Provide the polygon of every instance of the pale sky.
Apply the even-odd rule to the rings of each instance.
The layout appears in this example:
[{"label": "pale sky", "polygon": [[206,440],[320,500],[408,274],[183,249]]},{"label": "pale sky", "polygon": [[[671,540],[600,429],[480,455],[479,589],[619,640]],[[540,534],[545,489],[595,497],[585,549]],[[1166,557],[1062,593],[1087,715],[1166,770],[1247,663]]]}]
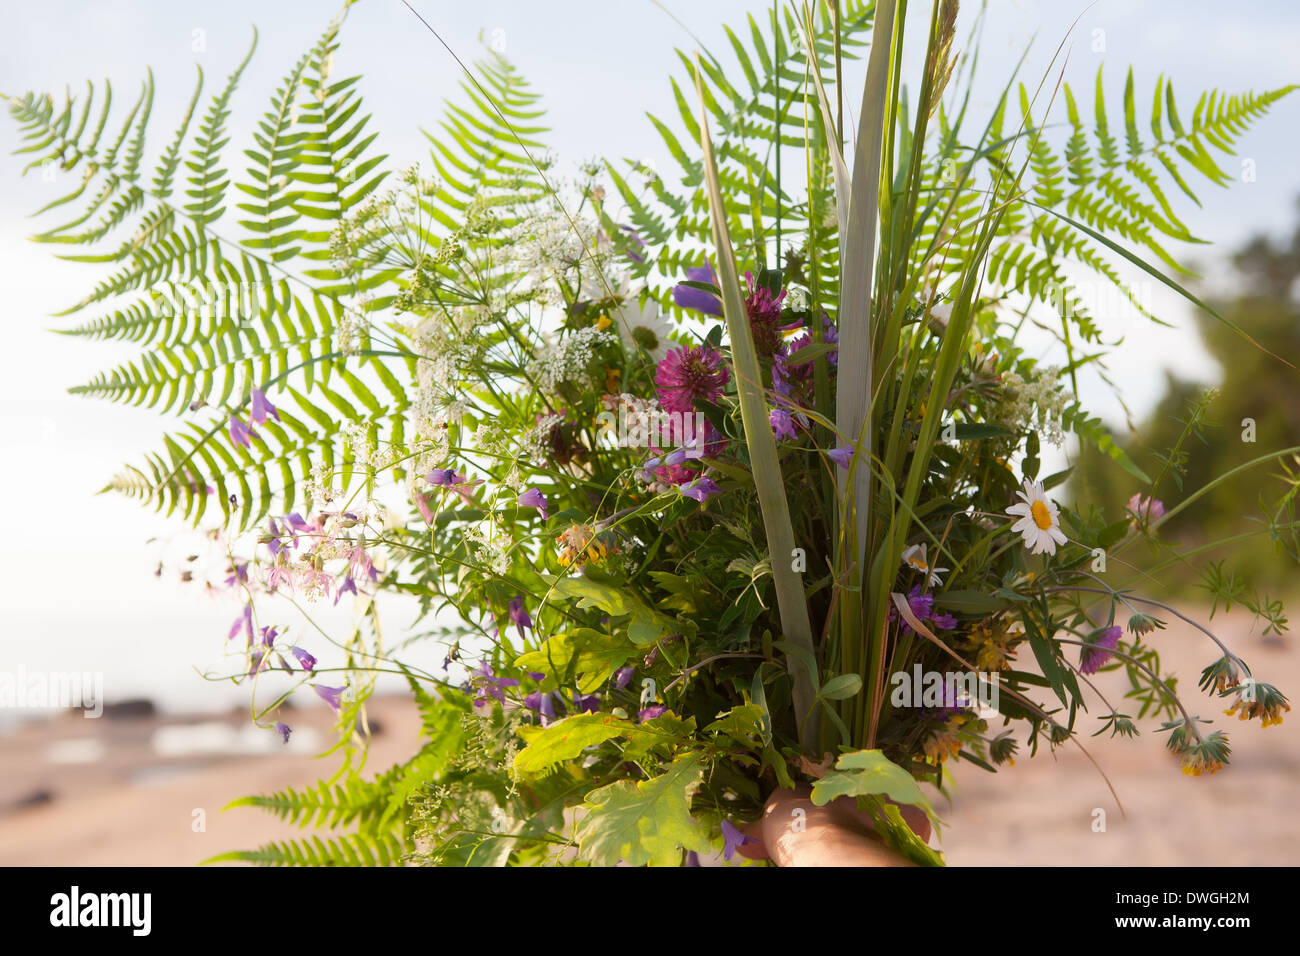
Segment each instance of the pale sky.
[{"label": "pale sky", "polygon": [[[176,525],[119,496],[93,494],[121,465],[156,447],[167,423],[147,411],[67,395],[65,389],[134,354],[132,348],[63,338],[46,331],[64,321],[48,318],[87,291],[94,275],[24,238],[38,228],[26,216],[69,186],[18,175],[26,159],[3,154],[0,158],[0,280],[8,336],[0,385],[0,500],[8,504],[9,544],[0,551],[0,669],[103,671],[108,700],[146,693],[169,707],[208,709],[245,700],[245,692],[228,684],[204,684],[190,668],[217,661],[236,604],[208,601],[198,589],[152,576],[163,547],[146,539],[168,538],[167,553],[186,553]],[[5,30],[0,37],[0,92],[81,90],[85,79],[112,78],[119,104],[131,98],[148,64],[158,84],[149,154],[154,157],[170,134],[191,91],[196,61],[207,74],[206,92],[219,85],[242,56],[256,22],[262,42],[234,100],[231,150],[246,148],[249,128],[290,62],[311,45],[338,6],[333,2],[54,1],[35,4],[3,0]],[[673,111],[668,75],[680,68],[673,46],[691,49],[692,38],[651,0],[478,0],[474,3],[421,0],[416,5],[464,59],[473,58],[479,37],[504,39],[506,53],[545,97],[555,153],[568,165],[601,156],[655,159],[661,170],[671,166],[643,113]],[[1296,81],[1294,50],[1300,47],[1300,8],[1282,1],[1227,5],[1207,0],[1102,0],[1091,6],[1065,0],[991,0],[976,107],[987,107],[1028,40],[1038,37],[1024,77],[1036,82],[1072,21],[1081,14],[1066,75],[1087,101],[1098,63],[1104,63],[1116,103],[1129,64],[1147,103],[1157,74],[1173,78],[1185,119],[1202,89],[1261,90]],[[365,74],[362,86],[381,144],[396,166],[425,154],[420,128],[433,128],[444,96],[454,96],[458,69],[438,44],[397,0],[365,0],[349,13],[335,75]],[[1239,157],[1254,160],[1255,181],[1203,189],[1204,207],[1178,206],[1192,230],[1219,245],[1194,251],[1206,268],[1253,231],[1288,233],[1300,184],[1293,133],[1300,121],[1300,94],[1281,103],[1239,142]],[[1170,294],[1152,300],[1176,331],[1114,317],[1102,321],[1110,335],[1127,334],[1127,345],[1110,364],[1139,415],[1160,395],[1164,368],[1207,379],[1216,374],[1191,330],[1191,312]],[[726,46],[720,23],[738,24],[757,5],[739,0],[665,1],[665,6],[720,54]],[[1094,379],[1086,380],[1084,398],[1093,410],[1118,422],[1116,399]],[[6,153],[17,144],[16,126],[0,119],[0,149]],[[399,632],[404,619],[398,612],[388,625]]]}]

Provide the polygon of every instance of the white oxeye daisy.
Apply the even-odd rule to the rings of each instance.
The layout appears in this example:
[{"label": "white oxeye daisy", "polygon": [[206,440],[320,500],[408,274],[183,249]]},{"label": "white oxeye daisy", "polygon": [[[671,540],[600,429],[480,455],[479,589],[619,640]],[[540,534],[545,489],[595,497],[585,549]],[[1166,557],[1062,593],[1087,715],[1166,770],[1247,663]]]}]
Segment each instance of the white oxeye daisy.
[{"label": "white oxeye daisy", "polygon": [[903,565],[921,572],[927,575],[927,583],[931,586],[938,586],[942,583],[940,575],[950,569],[931,567],[927,557],[927,546],[924,542],[907,548],[902,552],[901,561]]},{"label": "white oxeye daisy", "polygon": [[673,327],[659,312],[658,305],[653,299],[647,299],[643,307],[636,293],[631,293],[609,313],[626,348],[631,352],[644,352],[656,362],[663,360],[673,343],[668,337]]},{"label": "white oxeye daisy", "polygon": [[1054,556],[1058,544],[1065,544],[1068,540],[1059,527],[1059,508],[1046,497],[1042,483],[1026,479],[1023,484],[1023,490],[1016,493],[1023,500],[1007,508],[1007,514],[1021,518],[1012,527],[1012,532],[1023,536],[1025,546],[1033,554],[1047,553]]}]

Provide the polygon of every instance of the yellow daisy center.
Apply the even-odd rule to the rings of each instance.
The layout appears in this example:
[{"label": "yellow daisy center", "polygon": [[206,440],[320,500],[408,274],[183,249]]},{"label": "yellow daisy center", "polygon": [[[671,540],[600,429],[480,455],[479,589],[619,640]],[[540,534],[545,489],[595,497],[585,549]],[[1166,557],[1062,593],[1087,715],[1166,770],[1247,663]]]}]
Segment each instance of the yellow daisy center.
[{"label": "yellow daisy center", "polygon": [[1031,514],[1034,521],[1039,529],[1046,530],[1052,526],[1052,518],[1049,510],[1046,504],[1041,501],[1034,501],[1031,506]]}]

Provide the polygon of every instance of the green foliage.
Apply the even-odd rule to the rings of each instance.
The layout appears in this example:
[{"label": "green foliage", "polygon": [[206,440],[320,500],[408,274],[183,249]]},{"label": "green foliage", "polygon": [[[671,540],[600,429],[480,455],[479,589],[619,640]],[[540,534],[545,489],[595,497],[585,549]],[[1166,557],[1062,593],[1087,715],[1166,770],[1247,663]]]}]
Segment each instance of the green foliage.
[{"label": "green foliage", "polygon": [[709,843],[690,811],[690,799],[700,782],[705,768],[695,755],[685,755],[674,761],[665,772],[642,782],[620,781],[587,794],[587,813],[579,823],[576,838],[581,856],[596,865],[614,865],[621,860],[632,865],[680,866],[683,851],[705,851]]}]

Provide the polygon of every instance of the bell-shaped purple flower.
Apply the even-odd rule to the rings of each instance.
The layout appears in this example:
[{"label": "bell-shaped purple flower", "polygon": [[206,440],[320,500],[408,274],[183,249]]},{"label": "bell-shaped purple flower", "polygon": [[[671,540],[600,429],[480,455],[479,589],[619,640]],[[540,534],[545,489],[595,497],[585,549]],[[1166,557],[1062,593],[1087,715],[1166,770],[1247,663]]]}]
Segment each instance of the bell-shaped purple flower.
[{"label": "bell-shaped purple flower", "polygon": [[749,844],[757,844],[761,841],[750,838],[727,820],[722,820],[721,827],[724,843],[724,859],[728,861],[732,859],[739,847]]},{"label": "bell-shaped purple flower", "polygon": [[533,628],[533,620],[525,608],[521,597],[517,596],[510,599],[509,604],[509,620],[515,624],[521,640],[525,638],[525,628]]},{"label": "bell-shaped purple flower", "polygon": [[246,604],[232,625],[228,634],[227,640],[233,639],[241,630],[245,631],[249,646],[253,642],[252,604]]},{"label": "bell-shaped purple flower", "polygon": [[250,428],[237,416],[231,416],[229,423],[229,434],[233,443],[246,448],[250,447],[251,438],[255,437],[256,433]]},{"label": "bell-shaped purple flower", "polygon": [[547,504],[547,500],[540,490],[536,488],[530,488],[518,497],[518,504],[522,506],[536,508],[544,519],[548,518]]},{"label": "bell-shaped purple flower", "polygon": [[307,651],[299,647],[294,646],[291,650],[292,654],[298,661],[303,670],[309,674],[314,674],[317,663],[317,659]]},{"label": "bell-shaped purple flower", "polygon": [[340,712],[341,708],[341,699],[345,688],[339,687],[331,687],[326,685],[312,684],[313,689],[331,708],[336,713]]},{"label": "bell-shaped purple flower", "polygon": [[721,489],[711,478],[702,477],[681,488],[683,495],[702,503],[709,497],[721,493]]},{"label": "bell-shaped purple flower", "polygon": [[[697,288],[680,284],[673,287],[672,294],[675,304],[682,309],[691,310],[718,317],[722,316],[722,303],[715,294]],[[717,279],[711,267],[707,264],[699,267],[693,267],[686,270],[687,279],[694,282],[717,284]]]},{"label": "bell-shaped purple flower", "polygon": [[267,419],[268,415],[279,421],[280,417],[275,407],[271,404],[262,390],[253,388],[251,400],[250,417],[251,421],[257,424],[264,424]]}]

